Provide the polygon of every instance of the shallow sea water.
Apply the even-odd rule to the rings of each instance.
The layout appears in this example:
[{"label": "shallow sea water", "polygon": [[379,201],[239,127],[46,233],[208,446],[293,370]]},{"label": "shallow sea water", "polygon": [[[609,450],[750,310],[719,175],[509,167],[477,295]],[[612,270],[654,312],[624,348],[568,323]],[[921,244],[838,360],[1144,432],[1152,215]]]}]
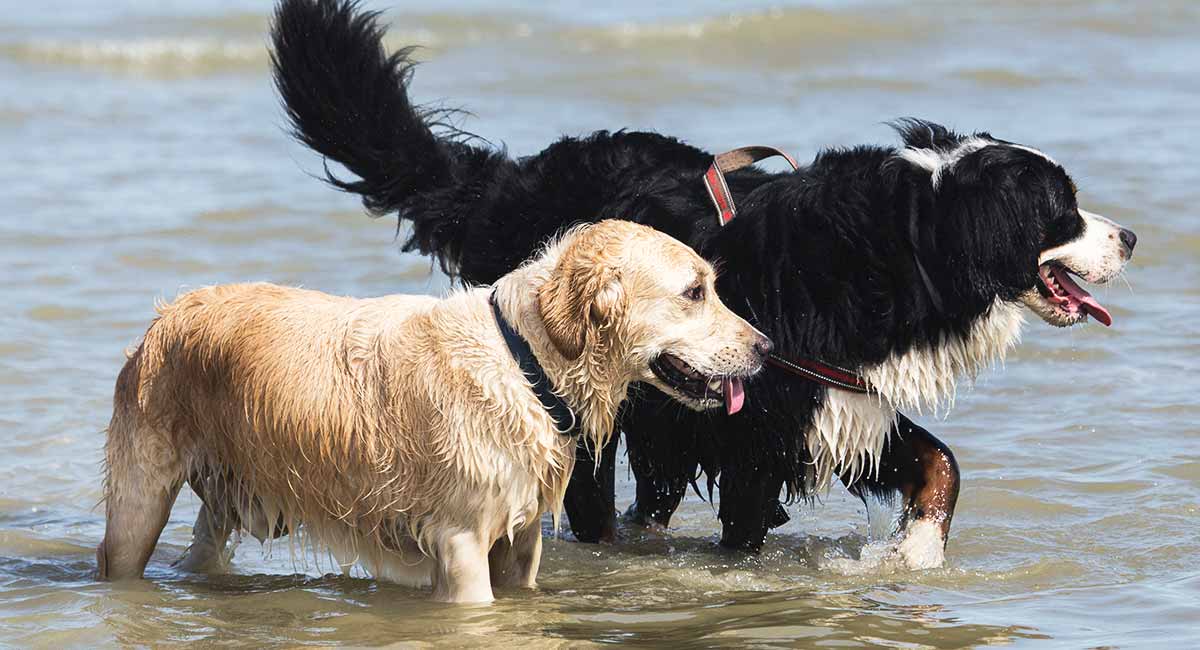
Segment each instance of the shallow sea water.
[{"label": "shallow sea water", "polygon": [[[414,97],[471,109],[464,126],[521,155],[535,152],[561,134],[622,127],[661,130],[712,150],[769,142],[807,159],[820,147],[895,141],[883,121],[912,114],[1042,148],[1064,164],[1080,184],[1083,205],[1137,230],[1141,243],[1124,279],[1094,293],[1113,310],[1114,325],[1058,330],[1034,321],[1004,367],[985,372],[948,413],[915,418],[957,450],[965,482],[944,569],[917,573],[885,562],[887,512],[876,513],[873,533],[863,505],[836,487],[815,506],[797,504],[757,558],[719,551],[713,506],[691,495],[666,533],[626,529],[618,546],[581,545],[565,537],[547,542],[538,592],[502,592],[491,607],[453,607],[427,603],[422,593],[358,577],[343,577],[277,543],[268,553],[251,540],[241,545],[231,575],[208,577],[176,573],[169,564],[186,546],[199,500],[184,491],[141,585],[96,583],[92,550],[104,534],[99,463],[114,381],[126,348],[145,330],[156,299],[215,282],[268,280],[354,295],[443,291],[448,283],[425,259],[397,253],[394,222],[365,218],[355,200],[315,181],[321,162],[287,138],[265,65],[266,3],[248,0],[70,1],[11,7],[0,19],[0,352],[0,645],[52,647],[218,643],[260,646],[426,644],[572,646],[623,641],[701,646],[960,647],[1002,644],[1059,647],[1197,647],[1200,641],[1200,410],[1197,406],[1200,278],[1195,151],[1200,131],[1200,6],[1193,2],[874,2],[730,5],[708,0],[666,9],[636,2],[495,5],[487,2],[372,3],[394,23],[391,45],[423,44]],[[632,483],[621,466],[619,507],[632,500]]]}]

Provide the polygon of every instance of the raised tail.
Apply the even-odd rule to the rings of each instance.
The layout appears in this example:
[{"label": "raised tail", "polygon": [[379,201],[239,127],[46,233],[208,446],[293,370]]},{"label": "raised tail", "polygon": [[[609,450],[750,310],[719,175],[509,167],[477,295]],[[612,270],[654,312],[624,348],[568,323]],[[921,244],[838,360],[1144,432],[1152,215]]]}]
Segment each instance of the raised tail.
[{"label": "raised tail", "polygon": [[398,211],[400,218],[413,221],[414,229],[404,248],[438,256],[447,271],[457,267],[466,225],[464,212],[448,208],[461,184],[481,181],[480,175],[494,175],[504,155],[469,146],[433,132],[446,112],[416,107],[409,99],[406,86],[412,72],[411,47],[387,54],[382,43],[385,30],[378,22],[378,12],[361,10],[355,0],[282,0],[276,9],[272,31],[272,64],[275,83],[297,139],[317,152],[349,169],[359,180],[342,180],[326,169],[327,180],[339,189],[361,195],[366,209],[376,217]]}]

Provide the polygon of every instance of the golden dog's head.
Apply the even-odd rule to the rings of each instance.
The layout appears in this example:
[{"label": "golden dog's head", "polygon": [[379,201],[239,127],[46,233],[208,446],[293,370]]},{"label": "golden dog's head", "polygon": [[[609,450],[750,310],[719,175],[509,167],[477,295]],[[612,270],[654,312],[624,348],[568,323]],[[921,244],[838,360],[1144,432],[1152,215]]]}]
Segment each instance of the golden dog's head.
[{"label": "golden dog's head", "polygon": [[547,333],[559,353],[596,373],[617,372],[616,381],[647,381],[696,411],[724,405],[728,413],[735,413],[743,406],[743,379],[759,371],[772,346],[768,338],[726,307],[714,292],[714,268],[686,245],[651,228],[626,221],[609,220],[573,231],[561,252],[551,277],[538,291],[538,307]]}]

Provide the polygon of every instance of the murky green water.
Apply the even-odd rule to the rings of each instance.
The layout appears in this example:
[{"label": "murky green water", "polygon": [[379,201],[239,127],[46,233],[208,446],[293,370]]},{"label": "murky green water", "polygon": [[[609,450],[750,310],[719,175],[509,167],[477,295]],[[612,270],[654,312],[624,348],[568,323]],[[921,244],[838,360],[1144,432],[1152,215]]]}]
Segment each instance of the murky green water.
[{"label": "murky green water", "polygon": [[[820,146],[894,141],[882,121],[916,115],[1038,146],[1066,165],[1080,183],[1084,206],[1132,226],[1141,238],[1126,280],[1098,293],[1116,318],[1112,330],[1094,324],[1064,332],[1033,322],[1005,368],[987,372],[947,418],[917,418],[957,450],[965,482],[944,569],[914,574],[882,563],[862,506],[837,488],[816,507],[798,505],[759,558],[728,554],[715,548],[718,526],[711,505],[690,496],[668,534],[629,531],[617,547],[549,541],[538,593],[504,593],[488,608],[428,604],[419,593],[292,560],[284,544],[265,556],[255,541],[241,545],[233,575],[197,578],[169,567],[187,543],[198,500],[182,496],[142,585],[116,587],[93,581],[93,550],[103,533],[99,463],[114,379],[123,353],[148,324],[154,299],[207,283],[264,279],[356,295],[443,290],[428,261],[396,253],[393,223],[364,218],[355,201],[312,180],[320,162],[286,137],[265,66],[265,3],[249,0],[71,1],[11,7],[0,16],[0,447],[0,645],[52,647],[200,642],[246,645],[576,645],[626,640],[697,645],[955,647],[1005,643],[1054,646],[1192,647],[1200,644],[1200,449],[1196,372],[1200,364],[1200,186],[1195,158],[1200,140],[1200,5],[1190,2],[835,3],[776,7],[759,1],[735,10],[713,0],[666,9],[633,2],[505,8],[480,1],[451,5],[426,1],[391,9],[394,44],[425,44],[414,94],[474,111],[466,126],[519,154],[533,153],[560,134],[622,127],[659,129],[713,150],[766,141],[808,158]],[[620,507],[631,501],[631,482],[621,469]]]}]

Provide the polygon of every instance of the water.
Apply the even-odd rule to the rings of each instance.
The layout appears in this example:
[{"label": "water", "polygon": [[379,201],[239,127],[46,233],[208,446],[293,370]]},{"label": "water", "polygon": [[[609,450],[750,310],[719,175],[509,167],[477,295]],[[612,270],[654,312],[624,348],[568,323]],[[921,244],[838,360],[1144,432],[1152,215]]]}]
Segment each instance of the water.
[{"label": "water", "polygon": [[[868,535],[864,507],[837,488],[813,508],[798,504],[758,558],[715,549],[718,527],[711,505],[689,496],[668,533],[629,531],[615,548],[548,541],[537,593],[504,592],[490,608],[428,604],[419,593],[291,560],[284,544],[265,557],[253,541],[241,545],[232,575],[198,578],[169,568],[187,543],[198,500],[182,495],[142,585],[115,587],[93,581],[93,550],[103,532],[99,462],[115,374],[152,315],[152,302],[191,287],[226,281],[269,280],[354,295],[442,291],[447,282],[423,259],[396,252],[394,223],[364,218],[355,200],[316,183],[320,162],[286,137],[265,66],[266,3],[248,0],[24,3],[0,19],[0,297],[0,644],[49,647],[200,642],[260,645],[424,643],[578,645],[587,642],[928,647],[988,645],[1183,647],[1200,644],[1200,409],[1196,406],[1200,281],[1195,152],[1200,131],[1200,7],[1192,2],[830,3],[788,6],[754,2],[734,11],[714,0],[665,9],[638,2],[495,5],[423,1],[389,11],[394,44],[424,44],[414,96],[473,110],[463,126],[521,154],[533,153],[561,134],[627,126],[667,132],[714,151],[762,141],[808,158],[818,147],[895,141],[882,121],[913,114],[1041,147],[1067,166],[1078,182],[1084,206],[1135,228],[1142,242],[1124,280],[1097,292],[1116,318],[1111,330],[1092,324],[1063,332],[1035,322],[1005,368],[986,372],[946,418],[917,418],[955,448],[964,470],[964,487],[944,569],[915,573],[892,567]],[[631,481],[620,469],[619,506],[632,500]]]}]

